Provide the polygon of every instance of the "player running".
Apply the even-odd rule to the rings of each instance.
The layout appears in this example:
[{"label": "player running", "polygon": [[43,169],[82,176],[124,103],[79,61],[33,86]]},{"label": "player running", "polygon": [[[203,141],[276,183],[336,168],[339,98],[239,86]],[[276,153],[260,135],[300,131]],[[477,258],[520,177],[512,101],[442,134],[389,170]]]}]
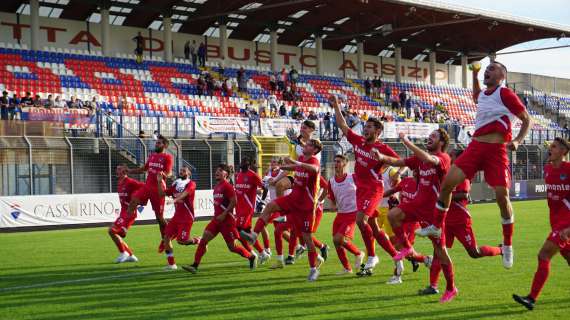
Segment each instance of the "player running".
[{"label": "player running", "polygon": [[140,188],[144,186],[144,184],[127,176],[128,167],[122,164],[116,167],[116,173],[118,180],[117,191],[121,207],[120,215],[108,230],[109,235],[119,250],[119,255],[115,261],[116,263],[131,262],[137,262],[138,260],[123,238],[125,238],[128,230],[134,222],[137,216],[136,210],[129,211],[128,208],[133,194]]},{"label": "player running", "polygon": [[[141,174],[147,171],[147,176],[146,183],[143,187],[139,188],[132,198],[129,204],[128,211],[132,212],[138,205],[145,204],[150,200],[151,205],[158,223],[161,235],[161,239],[164,238],[164,232],[166,225],[166,221],[164,218],[164,211],[165,197],[158,196],[157,183],[157,176],[162,175],[168,178],[172,175],[173,161],[172,155],[166,153],[169,143],[168,139],[159,134],[155,144],[155,153],[151,154],[143,167],[128,170],[128,174]],[[159,247],[159,252],[164,251],[164,245],[162,240]],[[166,182],[163,182],[163,188],[166,188]]]},{"label": "player running", "polygon": [[352,273],[352,269],[348,260],[346,253],[346,249],[355,256],[354,269],[360,268],[365,254],[350,241],[353,239],[356,222],[356,214],[357,210],[356,199],[356,187],[353,174],[348,174],[346,169],[348,161],[347,157],[343,155],[336,155],[334,161],[335,175],[329,179],[328,190],[328,194],[337,212],[332,228],[333,240],[337,254],[344,269],[336,274],[340,275]]},{"label": "player running", "polygon": [[225,164],[219,164],[214,175],[217,182],[213,190],[214,210],[214,216],[205,229],[196,251],[193,264],[181,266],[183,269],[192,273],[197,273],[202,258],[206,252],[208,243],[216,237],[220,232],[229,250],[249,260],[249,265],[250,269],[255,269],[257,265],[257,255],[236,244],[236,242],[239,238],[235,219],[233,215],[234,208],[237,201],[234,188],[229,182],[229,178],[232,172],[231,168]]},{"label": "player running", "polygon": [[533,280],[530,293],[526,296],[520,296],[513,293],[513,299],[524,306],[529,310],[533,310],[534,305],[548,278],[550,270],[551,259],[559,252],[570,266],[570,162],[563,161],[570,150],[570,145],[564,138],[556,137],[549,147],[548,157],[549,163],[545,165],[544,174],[547,191],[547,201],[550,212],[550,219],[551,231],[544,243],[538,254],[538,266],[535,274]]},{"label": "player running", "polygon": [[[397,261],[410,256],[414,251],[403,228],[404,224],[418,222],[425,224],[433,223],[434,209],[442,181],[450,166],[450,156],[444,152],[449,144],[449,136],[445,130],[437,129],[430,134],[427,140],[426,147],[427,152],[421,149],[407,139],[403,133],[399,135],[404,145],[415,154],[405,159],[397,159],[386,157],[376,151],[376,157],[387,164],[400,167],[406,166],[418,174],[418,178],[416,195],[411,202],[401,204],[397,207],[391,209],[388,216],[395,234],[402,248],[393,259]],[[447,290],[439,301],[443,303],[450,301],[457,295],[458,291],[455,286],[452,262],[445,247],[444,233],[439,237],[430,237],[434,248],[434,257],[440,261],[444,275],[447,281]]]},{"label": "player running", "polygon": [[294,170],[294,182],[291,194],[276,199],[267,205],[258,219],[252,233],[241,232],[242,236],[252,243],[256,240],[257,236],[268,223],[273,213],[278,212],[287,213],[295,230],[301,233],[304,240],[308,248],[308,257],[310,268],[310,272],[308,278],[309,281],[316,281],[319,275],[318,269],[324,260],[317,255],[315,246],[313,242],[312,235],[314,232],[315,213],[317,204],[317,195],[320,170],[320,164],[318,160],[314,155],[319,153],[322,149],[322,145],[320,141],[311,138],[303,147],[303,155],[296,160],[285,158],[285,164],[281,168],[285,170]]},{"label": "player running", "polygon": [[[475,235],[472,228],[472,219],[467,207],[470,201],[469,193],[471,185],[470,180],[466,179],[456,187],[452,194],[452,202],[444,224],[444,229],[446,244],[446,248],[452,248],[455,238],[461,243],[471,258],[480,258],[488,256],[497,256],[501,254],[501,247],[485,246],[478,247]],[[436,294],[440,292],[437,289],[438,278],[441,271],[441,267],[438,259],[434,259],[430,269],[430,285],[424,289],[419,291],[420,295]],[[456,159],[461,155],[462,150],[456,149],[450,153],[453,164]]]},{"label": "player running", "polygon": [[162,197],[166,195],[174,198],[175,212],[173,218],[169,220],[165,230],[163,241],[168,264],[164,270],[176,270],[177,267],[173,253],[173,249],[171,240],[175,238],[180,245],[193,245],[198,244],[200,238],[190,238],[190,231],[195,220],[194,207],[194,202],[196,187],[196,183],[191,180],[191,172],[190,168],[186,166],[182,166],[179,171],[179,179],[178,177],[166,191],[163,187],[163,175],[159,175],[157,181],[158,196]]},{"label": "player running", "polygon": [[376,226],[376,223],[369,223],[369,219],[376,219],[376,208],[381,200],[383,195],[384,188],[380,170],[382,163],[376,158],[375,153],[379,153],[394,158],[400,157],[389,147],[378,141],[379,137],[383,130],[383,125],[377,118],[369,118],[366,123],[363,129],[363,137],[357,134],[349,128],[344,117],[341,112],[337,97],[332,95],[329,101],[335,112],[336,120],[337,124],[353,147],[356,161],[354,171],[355,183],[357,187],[357,213],[356,222],[361,232],[368,256],[369,257],[363,269],[372,270],[379,261],[375,253],[374,232],[372,225]]},{"label": "player running", "polygon": [[[495,194],[502,218],[503,240],[502,248],[503,266],[509,270],[513,264],[513,253],[512,240],[514,228],[514,216],[512,206],[509,198],[510,170],[507,149],[515,151],[523,141],[531,125],[531,119],[524,105],[512,90],[501,85],[507,76],[507,68],[496,60],[485,69],[484,77],[485,91],[481,90],[478,78],[478,69],[473,69],[473,98],[477,106],[477,113],[475,121],[475,131],[471,142],[461,157],[457,159],[444,180],[436,207],[435,223],[420,231],[417,235],[438,237],[441,233],[441,227],[450,206],[453,189],[466,179],[472,180],[475,174],[482,170],[485,175],[485,180],[490,187],[494,188]],[[512,123],[515,117],[522,121],[522,126],[516,138],[512,140]]]},{"label": "player running", "polygon": [[[236,225],[238,231],[251,231],[253,217],[256,205],[257,192],[263,185],[261,178],[256,172],[251,169],[253,162],[247,157],[243,157],[240,166],[240,172],[237,173],[236,178],[235,189],[237,201],[236,206]],[[259,263],[262,264],[270,259],[270,254],[264,250],[258,240],[254,244],[255,249],[259,252]],[[252,251],[251,245],[244,240],[240,238],[240,242],[248,251]]]}]

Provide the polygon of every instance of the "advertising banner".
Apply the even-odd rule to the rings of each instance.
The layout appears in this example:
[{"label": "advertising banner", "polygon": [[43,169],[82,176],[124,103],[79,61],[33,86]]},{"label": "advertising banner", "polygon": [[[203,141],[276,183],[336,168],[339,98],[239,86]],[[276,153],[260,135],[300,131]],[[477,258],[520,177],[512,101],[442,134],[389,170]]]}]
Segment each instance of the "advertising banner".
[{"label": "advertising banner", "polygon": [[95,125],[96,121],[95,116],[90,116],[87,110],[54,109],[37,108],[31,107],[22,108],[21,119],[29,121],[37,121],[60,122],[64,123],[65,127],[69,129],[87,129]]},{"label": "advertising banner", "polygon": [[398,138],[398,134],[401,132],[405,133],[409,138],[427,138],[431,132],[439,128],[439,124],[433,123],[404,122],[385,122],[384,125],[383,138]]},{"label": "advertising banner", "polygon": [[[0,197],[0,228],[8,228],[65,225],[70,224],[83,224],[112,222],[119,216],[121,208],[117,193],[110,193],[106,194],[85,194],[63,195],[22,196]],[[195,198],[195,217],[207,217],[213,215],[213,198],[211,190],[197,190]],[[137,220],[155,220],[155,215],[149,203],[137,209]],[[167,198],[165,209],[165,218],[171,218],[174,213],[173,199]]]},{"label": "advertising banner", "polygon": [[196,129],[196,133],[200,135],[207,136],[213,134],[221,134],[228,133],[240,135],[244,136],[249,134],[249,118],[239,118],[219,117],[197,116],[195,121],[196,121],[195,127]]},{"label": "advertising banner", "polygon": [[[298,136],[299,131],[302,121],[289,119],[268,118],[264,118],[260,120],[261,124],[261,135],[266,136],[286,136],[290,132],[294,132],[294,136]],[[320,127],[318,121],[314,121],[316,129],[313,135],[317,137],[320,136]]]}]

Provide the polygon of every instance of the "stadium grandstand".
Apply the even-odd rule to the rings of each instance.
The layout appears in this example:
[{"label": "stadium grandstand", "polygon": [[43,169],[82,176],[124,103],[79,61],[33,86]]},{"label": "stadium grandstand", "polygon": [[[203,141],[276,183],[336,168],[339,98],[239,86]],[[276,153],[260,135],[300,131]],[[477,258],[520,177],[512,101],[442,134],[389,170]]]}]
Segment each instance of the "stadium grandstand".
[{"label": "stadium grandstand", "polygon": [[[297,158],[300,137],[307,120],[315,124],[312,137],[320,140],[324,147],[319,157],[322,175],[328,179],[335,175],[335,155],[346,154],[352,169],[356,156],[331,107],[331,96],[342,103],[342,113],[351,129],[361,134],[367,119],[376,118],[384,124],[381,140],[403,158],[413,154],[398,135],[403,133],[423,149],[432,131],[442,128],[450,134],[450,149],[465,149],[475,134],[478,105],[474,100],[472,71],[482,60],[501,61],[501,51],[515,45],[541,39],[565,39],[570,33],[570,26],[426,0],[3,0],[0,9],[0,232],[107,225],[118,217],[121,208],[116,167],[144,167],[163,136],[170,142],[165,151],[173,157],[173,174],[187,166],[196,185],[195,217],[208,220],[213,214],[213,191],[221,162],[237,170],[246,159],[256,159],[258,172],[263,177],[276,159]],[[510,164],[510,196],[516,200],[545,199],[547,193],[543,168],[548,159],[548,144],[556,137],[570,138],[570,80],[509,70],[505,85],[520,98],[533,122],[519,149],[508,153]],[[483,203],[495,201],[495,191],[487,186],[483,172],[477,173],[472,182],[470,201]],[[138,221],[154,222],[155,217],[150,205],[138,208]],[[174,201],[166,201],[166,218],[171,218],[175,210]],[[150,175],[140,170],[129,175],[142,182]],[[522,129],[520,119],[512,123],[513,137]],[[325,209],[333,208],[327,199]],[[161,317],[152,312],[146,317]]]}]

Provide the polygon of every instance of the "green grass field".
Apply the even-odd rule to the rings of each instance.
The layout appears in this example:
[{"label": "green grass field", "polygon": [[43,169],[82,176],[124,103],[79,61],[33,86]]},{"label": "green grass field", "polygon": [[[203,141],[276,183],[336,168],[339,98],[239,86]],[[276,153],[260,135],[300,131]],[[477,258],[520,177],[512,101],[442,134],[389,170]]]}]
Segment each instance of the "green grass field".
[{"label": "green grass field", "polygon": [[[403,285],[393,286],[384,284],[392,272],[392,264],[387,255],[378,247],[381,261],[373,277],[339,276],[334,274],[342,268],[333,249],[327,262],[322,266],[320,279],[315,283],[306,282],[308,270],[306,258],[283,270],[270,270],[266,264],[251,272],[247,267],[247,260],[228,252],[220,236],[211,243],[198,274],[193,275],[184,271],[164,272],[165,256],[157,254],[158,230],[156,226],[134,226],[126,239],[141,261],[135,264],[113,264],[117,251],[103,228],[0,234],[0,319],[67,319],[90,318],[113,319],[273,319],[285,318],[322,319],[471,319],[480,318],[515,319],[543,319],[566,318],[570,305],[570,274],[566,263],[559,255],[553,260],[551,276],[534,311],[530,312],[512,301],[511,293],[527,294],[536,266],[536,255],[549,231],[546,201],[513,203],[516,213],[515,248],[515,267],[505,271],[499,257],[471,260],[458,243],[450,252],[456,266],[456,280],[460,293],[454,301],[445,305],[438,304],[439,296],[420,297],[415,294],[428,283],[428,270],[423,266],[414,274],[407,262]],[[502,239],[499,215],[495,203],[471,206],[478,244],[498,244]],[[174,246],[178,265],[192,263],[195,247]],[[317,236],[332,245],[330,232],[333,215],[326,214]],[[430,245],[427,240],[419,239],[415,248],[428,253]],[[200,235],[206,222],[195,224],[192,234]],[[358,231],[356,243],[363,248]]]}]

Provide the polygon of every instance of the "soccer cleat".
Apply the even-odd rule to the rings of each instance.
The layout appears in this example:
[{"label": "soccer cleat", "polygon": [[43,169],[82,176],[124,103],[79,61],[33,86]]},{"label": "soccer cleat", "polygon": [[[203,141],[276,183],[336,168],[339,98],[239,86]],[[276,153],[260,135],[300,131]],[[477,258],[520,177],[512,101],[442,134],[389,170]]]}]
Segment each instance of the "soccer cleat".
[{"label": "soccer cleat", "polygon": [[412,248],[404,248],[396,254],[393,258],[394,261],[399,261],[405,258],[411,254],[413,250]]},{"label": "soccer cleat", "polygon": [[126,260],[123,262],[138,262],[138,258],[134,255],[129,255],[131,256],[128,256]]},{"label": "soccer cleat", "polygon": [[520,304],[527,308],[529,310],[533,310],[534,308],[535,300],[528,296],[521,296],[514,294],[512,296],[515,301]]},{"label": "soccer cleat", "polygon": [[290,255],[285,259],[285,265],[291,265],[295,264],[295,257]]},{"label": "soccer cleat", "polygon": [[458,294],[458,290],[457,287],[455,287],[450,291],[448,291],[446,290],[440,300],[440,303],[445,303],[449,302],[454,299],[457,295]]},{"label": "soccer cleat", "polygon": [[272,256],[265,251],[262,251],[259,255],[259,264],[262,265],[266,263],[271,257]]},{"label": "soccer cleat", "polygon": [[439,238],[441,235],[441,228],[437,228],[437,227],[433,225],[430,225],[426,227],[421,229],[416,230],[415,233],[417,236],[424,237],[434,237]]},{"label": "soccer cleat", "polygon": [[324,243],[322,248],[320,248],[322,258],[326,261],[328,257],[328,255],[329,247],[325,244]]},{"label": "soccer cleat", "polygon": [[183,264],[182,269],[189,272],[193,274],[196,274],[198,271],[198,266],[196,265],[184,265]]},{"label": "soccer cleat", "polygon": [[310,272],[308,276],[308,279],[306,279],[310,282],[313,282],[317,280],[320,272],[319,271],[317,268],[312,268],[311,267]]},{"label": "soccer cleat", "polygon": [[340,275],[338,276],[343,275],[351,274],[353,273],[352,270],[348,269],[344,269],[344,267],[342,270],[337,272],[336,275]]},{"label": "soccer cleat", "polygon": [[426,268],[430,269],[433,261],[433,256],[426,256],[424,262],[424,266],[425,264]]},{"label": "soccer cleat", "polygon": [[410,262],[412,266],[412,271],[416,273],[419,268],[419,263],[416,261],[412,259],[409,259]]},{"label": "soccer cleat", "polygon": [[508,246],[503,245],[501,248],[502,255],[503,265],[506,269],[508,269],[512,268],[513,264],[514,257],[513,254],[513,248],[512,246]]},{"label": "soccer cleat", "polygon": [[247,260],[249,260],[249,267],[252,271],[253,270],[257,267],[258,257],[255,253],[252,253],[251,257]]},{"label": "soccer cleat", "polygon": [[379,260],[380,259],[376,256],[371,256],[373,257],[368,257],[368,259],[364,267],[364,269],[372,269],[378,264]]},{"label": "soccer cleat", "polygon": [[173,271],[178,269],[177,265],[175,264],[171,265],[168,265],[163,268],[163,270],[168,271]]},{"label": "soccer cleat", "polygon": [[395,275],[400,276],[403,274],[404,268],[404,264],[402,260],[398,261],[396,261],[395,264],[396,269],[395,270]]},{"label": "soccer cleat", "polygon": [[426,288],[422,289],[421,288],[418,292],[419,295],[430,295],[439,294],[439,290],[438,289],[431,286],[427,286]]},{"label": "soccer cleat", "polygon": [[317,269],[321,267],[320,266],[324,263],[325,259],[319,255],[317,256],[316,267]]},{"label": "soccer cleat", "polygon": [[359,255],[355,257],[354,269],[360,269],[365,255],[364,252],[360,252],[360,254]]},{"label": "soccer cleat", "polygon": [[115,259],[115,263],[124,263],[129,258],[129,254],[125,252],[121,252],[118,257]]},{"label": "soccer cleat", "polygon": [[158,248],[158,253],[163,253],[165,249],[164,244],[164,243],[165,242],[161,241]]},{"label": "soccer cleat", "polygon": [[284,262],[282,260],[278,260],[269,268],[272,269],[283,269],[284,267]]},{"label": "soccer cleat", "polygon": [[304,253],[306,250],[307,249],[303,246],[299,246],[301,245],[297,246],[296,250],[295,251],[295,259],[299,259]]},{"label": "soccer cleat", "polygon": [[275,222],[282,223],[287,221],[287,220],[286,216],[280,216],[278,217],[274,219],[273,218],[273,222]]},{"label": "soccer cleat", "polygon": [[394,274],[386,283],[386,284],[393,285],[397,284],[401,284],[402,282],[401,276],[395,275]]},{"label": "soccer cleat", "polygon": [[192,240],[192,243],[189,244],[193,245],[198,245],[201,240],[201,237],[200,236],[196,236],[198,237],[194,237]]},{"label": "soccer cleat", "polygon": [[254,244],[256,239],[257,239],[257,233],[253,232],[253,231],[250,233],[244,230],[241,230],[240,233],[239,232],[241,238],[244,239],[252,245]]}]

